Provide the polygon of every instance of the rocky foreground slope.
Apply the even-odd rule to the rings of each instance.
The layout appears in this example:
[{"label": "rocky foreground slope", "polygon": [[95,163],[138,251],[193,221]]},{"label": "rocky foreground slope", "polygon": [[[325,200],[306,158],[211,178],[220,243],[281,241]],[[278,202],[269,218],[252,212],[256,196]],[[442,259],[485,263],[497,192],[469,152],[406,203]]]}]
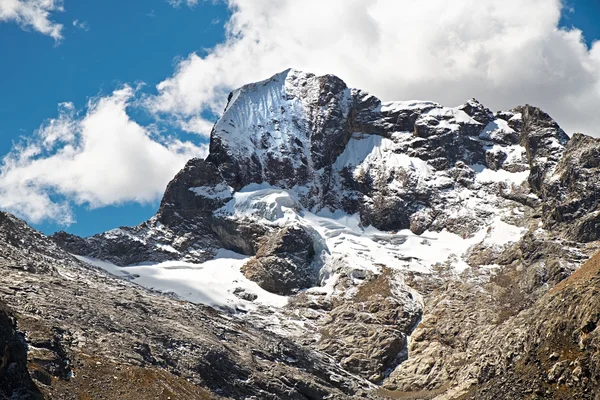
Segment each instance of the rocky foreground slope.
[{"label": "rocky foreground slope", "polygon": [[[40,395],[55,398],[145,397],[198,398],[404,398],[427,399],[600,398],[598,375],[599,272],[595,258],[581,267],[598,249],[600,213],[598,206],[600,140],[579,134],[569,138],[545,112],[528,105],[495,114],[473,99],[454,109],[419,101],[384,103],[366,92],[348,88],[340,78],[287,70],[267,80],[242,87],[231,94],[226,109],[212,131],[208,158],[191,160],[169,185],[156,216],[136,227],[124,227],[85,239],[58,232],[50,241],[6,214],[0,232],[4,232],[2,299],[15,312],[17,322],[5,326],[10,336],[25,334],[19,355],[12,364],[23,372],[26,347],[29,375],[18,390],[38,390]],[[89,264],[109,270],[116,278]]]},{"label": "rocky foreground slope", "polygon": [[105,399],[194,399],[239,398],[289,399],[362,397],[369,384],[345,372],[329,357],[205,306],[197,305],[152,292],[82,263],[60,249],[56,245],[21,221],[7,214],[0,214],[1,261],[0,292],[2,299],[13,311],[0,310],[0,398]]}]

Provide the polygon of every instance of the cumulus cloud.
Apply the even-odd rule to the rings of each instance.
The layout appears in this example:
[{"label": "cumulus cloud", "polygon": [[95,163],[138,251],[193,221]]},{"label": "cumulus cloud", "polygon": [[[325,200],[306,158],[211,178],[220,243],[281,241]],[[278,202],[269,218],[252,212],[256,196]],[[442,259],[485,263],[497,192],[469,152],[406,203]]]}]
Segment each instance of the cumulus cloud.
[{"label": "cumulus cloud", "polygon": [[206,139],[210,138],[210,135],[214,122],[209,121],[201,117],[193,117],[190,119],[183,119],[179,121],[179,125],[182,130],[186,132],[191,133],[197,134]]},{"label": "cumulus cloud", "polygon": [[195,6],[198,4],[198,0],[167,0],[169,4],[170,4],[175,7],[178,7],[182,5],[182,4],[186,4],[191,7]]},{"label": "cumulus cloud", "polygon": [[263,79],[281,70],[292,67],[323,74],[332,73],[341,77],[351,86],[365,89],[385,100],[425,99],[437,101],[450,106],[459,104],[474,96],[492,109],[505,109],[526,103],[537,105],[549,112],[569,132],[579,131],[600,136],[600,115],[596,111],[600,106],[600,46],[596,43],[588,49],[579,30],[558,28],[563,5],[560,0],[452,0],[413,1],[409,0],[264,0],[228,0],[232,15],[226,26],[226,40],[203,56],[192,54],[179,63],[173,75],[156,86],[159,94],[150,100],[150,108],[157,113],[173,114],[180,118],[196,118],[204,111],[221,112],[230,90],[248,82]]},{"label": "cumulus cloud", "polygon": [[48,121],[28,140],[15,147],[12,152],[5,156],[0,167],[0,207],[36,223],[47,220],[67,225],[75,221],[71,205],[86,205],[93,208],[130,202],[146,203],[155,201],[160,198],[167,184],[188,159],[195,156],[203,157],[207,153],[205,148],[156,133],[130,119],[127,109],[135,95],[135,90],[127,86],[113,92],[110,96],[97,98],[89,102],[86,113],[80,115],[70,103],[61,104],[58,117]]},{"label": "cumulus cloud", "polygon": [[46,35],[50,36],[56,40],[62,39],[62,25],[51,20],[51,14],[54,12],[63,11],[63,4],[62,0],[0,0],[0,22],[15,22],[25,29],[32,29]]}]

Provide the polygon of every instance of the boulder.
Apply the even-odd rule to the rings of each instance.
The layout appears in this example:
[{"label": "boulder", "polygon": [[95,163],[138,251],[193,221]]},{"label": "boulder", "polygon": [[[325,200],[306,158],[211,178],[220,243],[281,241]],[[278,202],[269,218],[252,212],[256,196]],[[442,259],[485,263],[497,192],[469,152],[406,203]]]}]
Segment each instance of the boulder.
[{"label": "boulder", "polygon": [[255,256],[242,267],[242,271],[247,278],[254,281],[264,289],[270,292],[282,295],[289,295],[309,287],[316,285],[318,272],[315,262],[315,251],[312,237],[305,228],[296,226],[287,226],[265,237],[262,241]]}]

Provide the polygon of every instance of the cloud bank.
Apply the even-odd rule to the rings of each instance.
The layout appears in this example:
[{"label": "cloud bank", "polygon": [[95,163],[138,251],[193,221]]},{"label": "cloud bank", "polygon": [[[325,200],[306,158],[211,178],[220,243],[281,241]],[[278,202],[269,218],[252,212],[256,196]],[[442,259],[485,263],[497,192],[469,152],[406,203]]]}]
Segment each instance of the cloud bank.
[{"label": "cloud bank", "polygon": [[62,33],[63,26],[51,20],[51,14],[55,12],[63,11],[63,4],[62,0],[0,0],[0,22],[15,22],[24,29],[32,29],[38,32],[51,37],[58,41],[63,38]]},{"label": "cloud bank", "polygon": [[226,26],[228,39],[204,56],[192,54],[178,64],[175,73],[157,86],[158,95],[149,102],[154,112],[192,118],[196,126],[201,112],[206,109],[221,113],[229,90],[246,83],[266,78],[290,66],[320,74],[331,73],[343,78],[350,86],[365,89],[385,100],[427,99],[451,106],[460,104],[474,96],[492,109],[506,109],[525,103],[534,104],[546,110],[570,133],[578,131],[600,136],[600,114],[595,111],[600,107],[600,48],[596,43],[588,50],[578,29],[559,29],[562,5],[560,0],[452,0],[413,1],[409,0],[267,0],[258,2],[250,0],[228,0],[232,15]]},{"label": "cloud bank", "polygon": [[198,147],[191,143],[164,136],[136,123],[127,114],[127,108],[134,97],[135,91],[127,86],[113,92],[110,96],[95,99],[89,102],[85,115],[78,115],[71,103],[65,103],[60,106],[59,116],[46,122],[29,140],[15,147],[13,151],[4,157],[0,169],[0,208],[11,211],[35,223],[50,220],[63,224],[69,224],[75,221],[71,205],[87,205],[94,208],[130,202],[145,203],[156,201],[162,195],[166,185],[191,157],[206,155],[206,147]]}]

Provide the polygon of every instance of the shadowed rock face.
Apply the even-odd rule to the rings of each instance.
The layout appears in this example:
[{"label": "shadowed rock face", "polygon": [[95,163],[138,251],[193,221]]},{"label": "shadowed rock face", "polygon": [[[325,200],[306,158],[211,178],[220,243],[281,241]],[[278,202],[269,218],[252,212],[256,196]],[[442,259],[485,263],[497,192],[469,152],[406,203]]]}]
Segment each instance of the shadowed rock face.
[{"label": "shadowed rock face", "polygon": [[[228,193],[228,187],[226,186],[218,168],[215,164],[196,158],[189,161],[183,169],[175,177],[169,184],[162,199],[160,207],[161,222],[169,226],[179,220],[200,218],[210,216],[214,211],[220,207],[231,197]],[[211,197],[199,196],[189,188],[213,188],[221,186],[223,186],[219,196]]]},{"label": "shadowed rock face", "polygon": [[[225,112],[212,130],[209,157],[190,160],[168,186],[156,216],[137,227],[124,227],[85,239],[59,232],[53,238],[64,250],[125,265],[147,261],[181,260],[199,262],[212,259],[221,247],[252,257],[241,269],[245,276],[272,293],[289,296],[289,305],[281,310],[258,309],[233,322],[221,323],[220,314],[176,305],[174,301],[142,296],[144,309],[160,314],[160,322],[128,323],[117,334],[133,335],[126,329],[154,331],[150,345],[135,335],[136,353],[127,359],[192,378],[192,382],[224,396],[254,398],[365,398],[363,378],[385,388],[391,397],[452,399],[475,398],[592,398],[596,383],[596,311],[588,306],[597,290],[595,278],[553,293],[547,291],[567,278],[599,248],[600,214],[598,199],[600,140],[577,133],[571,139],[547,113],[528,105],[494,113],[473,98],[454,109],[423,101],[384,102],[361,90],[348,88],[340,78],[287,70],[263,82],[247,85],[231,93]],[[182,328],[174,333],[163,330],[174,323],[158,310],[164,302]],[[146,316],[138,310],[130,289],[123,315]],[[30,271],[54,271],[45,263],[26,263]],[[449,250],[448,258],[427,262],[434,253]],[[451,234],[450,250],[435,245]],[[18,243],[21,235],[5,233],[7,242]],[[237,294],[252,302],[257,295],[239,290]],[[339,221],[355,214],[357,227]],[[93,310],[112,323],[112,312]],[[391,255],[378,264],[376,251]],[[334,216],[318,221],[319,213]],[[464,240],[472,244],[459,250]]]},{"label": "shadowed rock face", "polygon": [[599,160],[600,150],[600,140],[576,133],[567,144],[564,154],[556,166],[556,178],[543,184],[542,189],[545,202],[543,207],[545,224],[552,226],[559,226],[566,231],[567,235],[572,239],[587,242],[598,240],[600,232],[600,221],[597,213],[599,202],[598,188],[600,176]]},{"label": "shadowed rock face", "polygon": [[15,320],[5,305],[0,300],[0,399],[42,399],[42,395],[32,380],[27,369],[27,348],[23,336],[16,331]]}]

